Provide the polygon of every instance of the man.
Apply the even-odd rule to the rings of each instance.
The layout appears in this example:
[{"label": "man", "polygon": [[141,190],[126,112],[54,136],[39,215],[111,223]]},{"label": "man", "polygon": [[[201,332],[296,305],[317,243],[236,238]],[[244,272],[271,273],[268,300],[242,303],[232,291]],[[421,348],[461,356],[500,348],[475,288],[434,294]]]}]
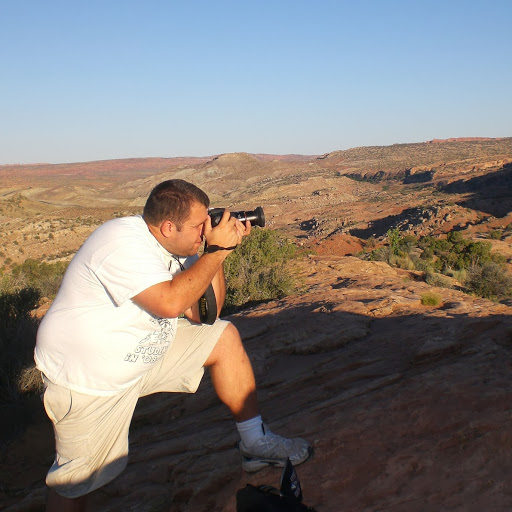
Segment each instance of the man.
[{"label": "man", "polygon": [[[168,180],[156,186],[149,195],[142,215],[110,220],[92,233],[71,261],[55,300],[39,327],[34,358],[45,382],[44,406],[56,430],[56,458],[46,477],[50,492],[47,511],[84,510],[86,495],[116,477],[127,464],[129,426],[138,398],[156,392],[196,392],[205,367],[210,368],[213,385],[221,401],[225,403],[234,417],[240,436],[239,450],[245,471],[255,471],[269,464],[282,465],[287,456],[295,465],[303,462],[309,457],[310,445],[302,439],[286,439],[271,433],[262,422],[258,407],[253,371],[237,330],[230,322],[218,318],[212,325],[201,324],[198,302],[211,283],[220,312],[225,296],[223,261],[251,230],[249,221],[245,225],[225,211],[219,224],[213,228],[208,214],[209,198],[202,190],[184,180]],[[200,258],[197,253],[204,240],[208,248]]]}]

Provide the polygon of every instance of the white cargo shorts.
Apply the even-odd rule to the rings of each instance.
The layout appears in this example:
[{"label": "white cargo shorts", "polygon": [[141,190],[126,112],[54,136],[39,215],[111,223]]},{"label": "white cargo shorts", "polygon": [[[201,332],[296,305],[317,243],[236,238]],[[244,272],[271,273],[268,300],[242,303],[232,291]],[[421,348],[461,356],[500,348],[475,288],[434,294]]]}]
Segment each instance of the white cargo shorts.
[{"label": "white cargo shorts", "polygon": [[89,493],[111,481],[123,471],[128,462],[128,433],[134,410],[139,397],[158,392],[178,392],[195,393],[204,373],[204,364],[229,322],[219,319],[212,325],[190,323],[187,319],[180,319],[175,339],[164,357],[133,386],[113,396],[97,396],[78,393],[53,383],[45,378],[44,407],[54,426],[56,442],[56,458],[47,475],[46,483],[59,494],[68,498],[76,498]]}]

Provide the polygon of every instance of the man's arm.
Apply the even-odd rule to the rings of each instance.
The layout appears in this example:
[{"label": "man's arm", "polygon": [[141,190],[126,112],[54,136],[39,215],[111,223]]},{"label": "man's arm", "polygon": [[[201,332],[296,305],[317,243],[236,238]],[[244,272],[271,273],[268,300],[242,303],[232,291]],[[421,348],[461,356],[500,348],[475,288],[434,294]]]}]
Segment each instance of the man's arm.
[{"label": "man's arm", "polygon": [[173,318],[177,317],[197,304],[197,302],[215,276],[226,256],[219,251],[218,253],[204,255],[199,260],[186,270],[174,276],[172,280],[159,283],[148,288],[132,298],[135,303],[147,311],[161,318]]},{"label": "man's arm", "polygon": [[[153,285],[132,298],[134,302],[147,311],[162,318],[174,318],[186,313],[193,321],[198,321],[197,303],[211,282],[213,284],[216,295],[219,293],[217,300],[222,306],[225,296],[225,288],[223,262],[232,250],[216,250],[218,251],[203,254],[201,258],[187,269],[180,273],[175,275],[172,280]],[[210,246],[229,247],[235,247],[241,243],[242,237],[250,232],[250,222],[245,227],[240,221],[229,217],[229,212],[226,212],[221,222],[212,230],[210,223],[205,236]]]}]

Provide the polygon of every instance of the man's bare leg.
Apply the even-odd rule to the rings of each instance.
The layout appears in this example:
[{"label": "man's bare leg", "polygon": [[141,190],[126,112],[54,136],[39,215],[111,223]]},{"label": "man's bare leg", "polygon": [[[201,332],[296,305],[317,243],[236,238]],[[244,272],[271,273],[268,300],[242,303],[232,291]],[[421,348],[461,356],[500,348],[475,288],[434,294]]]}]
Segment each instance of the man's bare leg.
[{"label": "man's bare leg", "polygon": [[213,385],[221,401],[226,404],[237,422],[241,422],[253,418],[259,414],[259,408],[257,400],[255,379],[251,363],[244,348],[238,330],[230,323],[224,331],[206,362],[204,366],[210,367],[211,376]]},{"label": "man's bare leg", "polygon": [[55,491],[51,489],[48,497],[46,511],[49,512],[85,512],[86,508],[86,496],[81,497],[73,499],[67,498],[60,495]]},{"label": "man's bare leg", "polygon": [[243,346],[238,331],[233,325],[229,324],[220,338],[205,365],[211,368],[212,381],[219,398],[228,406],[236,421],[241,440],[239,447],[240,454],[242,458],[242,467],[249,472],[254,472],[270,464],[282,466],[287,457],[295,466],[309,459],[311,448],[308,442],[300,438],[288,439],[275,434],[268,430],[262,422],[257,401],[255,380],[252,366]]}]

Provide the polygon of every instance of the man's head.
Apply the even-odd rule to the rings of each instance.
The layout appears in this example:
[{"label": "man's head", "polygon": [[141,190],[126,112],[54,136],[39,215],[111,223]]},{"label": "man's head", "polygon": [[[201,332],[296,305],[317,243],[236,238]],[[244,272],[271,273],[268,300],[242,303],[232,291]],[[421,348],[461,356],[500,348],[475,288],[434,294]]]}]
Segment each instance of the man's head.
[{"label": "man's head", "polygon": [[174,179],[165,181],[154,187],[149,196],[144,207],[143,216],[146,222],[154,226],[160,225],[163,221],[168,220],[172,221],[180,231],[184,222],[190,215],[191,207],[193,203],[199,203],[208,209],[209,205],[209,199],[206,193],[191,183],[180,179]]},{"label": "man's head", "polygon": [[163,182],[158,185],[151,191],[143,211],[143,217],[150,231],[164,248],[173,254],[181,256],[191,256],[196,254],[203,240],[205,224],[208,219],[209,198],[203,191],[194,185],[183,180],[176,179]]}]

